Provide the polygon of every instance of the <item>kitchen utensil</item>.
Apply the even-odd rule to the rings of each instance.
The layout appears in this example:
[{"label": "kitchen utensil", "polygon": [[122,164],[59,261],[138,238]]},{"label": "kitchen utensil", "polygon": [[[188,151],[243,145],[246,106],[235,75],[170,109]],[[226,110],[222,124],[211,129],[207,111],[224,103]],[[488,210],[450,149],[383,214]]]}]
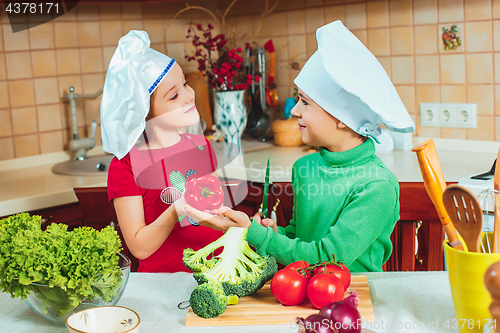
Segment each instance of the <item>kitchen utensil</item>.
[{"label": "kitchen utensil", "polygon": [[77,312],[69,316],[66,320],[66,324],[69,333],[87,333],[110,332],[121,333],[119,332],[135,333],[139,333],[140,317],[136,312],[128,308],[120,306],[104,306],[91,308]]},{"label": "kitchen utensil", "polygon": [[268,212],[267,205],[269,193],[269,177],[270,167],[269,158],[267,162],[267,163],[265,179],[264,190],[263,196],[262,213],[263,216],[266,217]]},{"label": "kitchen utensil", "polygon": [[264,45],[264,49],[269,52],[269,61],[270,67],[269,65],[268,82],[268,86],[266,90],[266,101],[268,106],[273,107],[277,107],[278,105],[279,99],[277,90],[277,86],[274,82],[275,70],[276,59],[274,46],[272,40],[268,40]]},{"label": "kitchen utensil", "polygon": [[[265,64],[264,49],[260,47],[257,51],[257,56],[259,71],[261,75],[261,79],[259,82],[259,102],[257,102],[254,94],[252,94],[252,111],[250,111],[254,113],[249,121],[252,121],[251,127],[250,127],[248,132],[251,137],[255,139],[261,139],[266,133],[269,127],[271,122],[269,114],[267,113],[267,109],[265,93]],[[255,104],[260,103],[260,107]]]},{"label": "kitchen utensil", "polygon": [[442,196],[446,185],[435,146],[434,141],[430,139],[419,144],[411,150],[416,153],[425,187],[427,192],[435,207],[449,241],[449,245],[454,248],[461,250],[465,250],[458,236],[457,232],[444,206]]},{"label": "kitchen utensil", "polygon": [[[493,247],[493,251],[498,254],[498,247],[500,243],[500,195],[498,191],[500,191],[500,168],[499,164],[495,163],[496,164],[494,174],[494,196],[495,200],[494,209],[494,228]],[[497,154],[497,162],[500,157],[500,148]]]},{"label": "kitchen utensil", "polygon": [[[284,306],[278,302],[271,292],[270,287],[270,281],[259,290],[259,291],[252,295],[240,298],[238,304],[229,306],[223,314],[215,318],[206,319],[196,316],[190,308],[186,316],[185,323],[186,327],[195,326],[230,326],[253,325],[288,325],[295,322],[295,317],[301,317],[305,318],[310,315],[318,313],[318,309],[315,309],[307,300],[299,305],[293,306]],[[364,322],[374,322],[374,314],[370,291],[366,275],[352,275],[350,289],[356,290],[359,298],[358,309]],[[348,296],[347,291],[345,296]]]},{"label": "kitchen utensil", "polygon": [[263,109],[260,103],[255,96],[252,99],[252,107],[251,112],[253,113],[250,119],[251,125],[248,129],[248,133],[251,138],[256,139],[261,139],[266,133],[269,127],[271,122],[270,117]]},{"label": "kitchen utensil", "polygon": [[[457,185],[449,185],[445,190],[443,194],[443,203],[453,223],[465,242],[469,251],[472,252],[479,252],[479,241],[483,227],[482,218],[482,210],[476,197],[472,192],[464,187]],[[486,252],[483,248],[483,253]]]}]

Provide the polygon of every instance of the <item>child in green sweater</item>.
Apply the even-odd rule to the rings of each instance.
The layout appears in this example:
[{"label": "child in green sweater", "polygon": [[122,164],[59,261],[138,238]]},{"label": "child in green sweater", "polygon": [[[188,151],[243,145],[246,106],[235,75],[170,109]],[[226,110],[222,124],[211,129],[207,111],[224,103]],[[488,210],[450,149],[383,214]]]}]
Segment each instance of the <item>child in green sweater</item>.
[{"label": "child in green sweater", "polygon": [[375,154],[374,142],[381,131],[379,124],[383,123],[391,130],[402,132],[414,131],[414,124],[386,73],[377,60],[351,32],[344,27],[339,20],[317,30],[318,49],[306,63],[294,82],[298,85],[299,101],[292,111],[292,115],[297,118],[303,141],[307,145],[320,147],[319,152],[302,157],[293,164],[292,179],[294,196],[293,217],[287,227],[278,227],[272,219],[262,219],[258,213],[251,219],[244,213],[227,208],[221,208],[219,216],[211,216],[186,206],[186,213],[202,224],[221,231],[235,226],[248,228],[247,241],[262,255],[272,255],[281,263],[285,265],[298,260],[305,260],[311,263],[330,260],[332,253],[353,272],[380,271],[392,252],[390,236],[399,217],[399,186],[396,178]]}]

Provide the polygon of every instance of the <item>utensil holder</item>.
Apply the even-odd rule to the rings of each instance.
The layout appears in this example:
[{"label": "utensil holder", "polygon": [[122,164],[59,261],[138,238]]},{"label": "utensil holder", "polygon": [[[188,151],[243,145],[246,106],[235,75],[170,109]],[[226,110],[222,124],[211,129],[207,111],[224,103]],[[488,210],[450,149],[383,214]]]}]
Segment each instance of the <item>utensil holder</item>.
[{"label": "utensil holder", "polygon": [[460,332],[483,332],[483,328],[491,318],[488,308],[491,303],[492,299],[483,282],[485,272],[491,264],[500,261],[500,253],[481,253],[469,252],[457,250],[448,245],[448,239],[443,242],[445,257],[448,269],[451,292],[455,309],[456,323]]}]

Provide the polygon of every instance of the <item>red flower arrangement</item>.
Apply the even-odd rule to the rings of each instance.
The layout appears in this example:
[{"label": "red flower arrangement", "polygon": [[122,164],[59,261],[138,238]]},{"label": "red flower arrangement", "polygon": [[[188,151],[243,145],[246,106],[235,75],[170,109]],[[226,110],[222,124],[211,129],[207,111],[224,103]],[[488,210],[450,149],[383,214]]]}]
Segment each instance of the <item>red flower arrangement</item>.
[{"label": "red flower arrangement", "polygon": [[[189,61],[198,61],[198,70],[202,71],[206,77],[211,87],[217,91],[240,90],[246,89],[253,83],[254,79],[252,75],[244,73],[243,63],[244,59],[242,55],[245,55],[251,46],[246,42],[244,51],[241,47],[233,48],[226,47],[227,41],[224,34],[212,35],[213,25],[209,23],[204,30],[202,24],[196,24],[196,29],[189,27],[187,38],[191,38],[193,44],[196,48],[194,55],[184,57]],[[254,81],[259,82],[261,77],[256,76]],[[213,59],[215,51],[218,54],[217,59]],[[198,30],[201,35],[197,35]]]}]

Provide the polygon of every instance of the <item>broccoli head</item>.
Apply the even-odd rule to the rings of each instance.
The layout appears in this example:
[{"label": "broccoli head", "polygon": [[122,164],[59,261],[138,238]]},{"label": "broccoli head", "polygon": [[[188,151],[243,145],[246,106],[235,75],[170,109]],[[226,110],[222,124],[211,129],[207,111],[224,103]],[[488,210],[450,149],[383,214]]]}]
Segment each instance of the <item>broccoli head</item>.
[{"label": "broccoli head", "polygon": [[[189,249],[184,250],[184,255],[183,260],[187,268],[193,271],[193,275],[198,284],[202,284],[212,281],[219,281],[226,295],[236,295],[239,297],[250,295],[259,290],[266,282],[270,280],[277,271],[277,266],[275,258],[269,256],[263,257],[254,252],[250,247],[245,238],[248,229],[244,228],[233,227],[228,229],[226,233],[216,241],[197,251]],[[217,256],[207,260],[207,257],[220,247],[224,247],[222,253]]]},{"label": "broccoli head", "polygon": [[225,312],[227,305],[238,304],[238,298],[233,295],[227,296],[222,287],[220,282],[216,281],[212,281],[197,286],[191,294],[189,302],[194,313],[199,316],[205,318],[213,318],[218,316]]}]

